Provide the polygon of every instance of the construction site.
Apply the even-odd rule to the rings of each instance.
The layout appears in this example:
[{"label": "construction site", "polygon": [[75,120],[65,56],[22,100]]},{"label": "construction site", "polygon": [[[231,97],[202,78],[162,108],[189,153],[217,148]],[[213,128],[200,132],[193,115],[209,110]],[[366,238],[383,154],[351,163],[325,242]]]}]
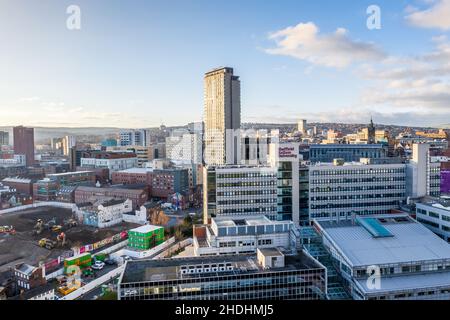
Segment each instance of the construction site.
[{"label": "construction site", "polygon": [[72,211],[68,209],[49,207],[40,207],[22,211],[0,215],[0,273],[7,270],[16,264],[22,262],[33,265],[38,265],[40,261],[45,261],[56,258],[70,251],[72,248],[95,243],[124,231],[137,227],[138,225],[131,223],[123,223],[107,228],[99,229],[81,224],[79,221],[75,220]]}]

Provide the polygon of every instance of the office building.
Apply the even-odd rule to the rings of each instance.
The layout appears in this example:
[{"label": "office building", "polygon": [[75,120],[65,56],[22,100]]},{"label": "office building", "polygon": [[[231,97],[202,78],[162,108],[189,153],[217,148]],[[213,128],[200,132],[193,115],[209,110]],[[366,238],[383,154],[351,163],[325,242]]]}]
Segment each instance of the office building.
[{"label": "office building", "polygon": [[238,157],[240,160],[240,164],[245,165],[267,165],[269,162],[269,145],[272,143],[277,143],[279,138],[279,130],[271,130],[270,132],[267,130],[256,130],[251,129],[247,130],[241,130],[240,137],[240,145],[238,149]]},{"label": "office building", "polygon": [[5,145],[9,145],[9,132],[1,131],[0,132],[0,147]]},{"label": "office building", "polygon": [[80,163],[81,163],[80,167],[86,170],[93,169],[108,169],[111,178],[112,173],[118,171],[138,167],[138,159],[134,153],[105,152],[85,152],[82,156]]},{"label": "office building", "polygon": [[272,221],[264,216],[249,216],[247,217],[233,217],[211,218],[211,225],[194,226],[194,252],[196,256],[226,255],[245,254],[255,254],[258,248],[279,248],[285,251],[289,251],[292,245],[291,236],[291,230],[294,224],[290,221]]},{"label": "office building", "polygon": [[370,164],[370,162],[346,163],[341,159],[336,159],[335,163],[313,165],[309,167],[309,211],[310,219],[327,220],[341,220],[350,219],[353,214],[368,215],[387,213],[394,209],[399,209],[400,205],[406,201],[406,164]]},{"label": "office building", "polygon": [[133,168],[131,169],[118,171],[112,174],[112,180],[113,184],[122,184],[126,185],[135,184],[143,184],[149,187],[150,196],[156,198],[167,199],[176,193],[185,194],[189,193],[189,176],[188,169],[176,168],[155,169],[151,168]]},{"label": "office building", "polygon": [[331,163],[335,159],[344,159],[345,162],[354,162],[360,161],[360,158],[387,158],[387,148],[380,144],[322,144],[320,145],[311,145],[309,158],[312,163],[316,163],[320,162]]},{"label": "office building", "polygon": [[440,185],[441,181],[440,170],[441,165],[439,161],[432,161],[430,154],[430,144],[413,144],[412,158],[407,165],[407,197],[418,198],[426,196],[440,197]]},{"label": "office building", "polygon": [[167,159],[178,161],[189,161],[195,164],[202,164],[202,135],[197,133],[188,133],[180,136],[172,136],[166,138],[166,155]]},{"label": "office building", "polygon": [[224,166],[218,167],[205,167],[203,175],[203,193],[204,201],[203,209],[204,223],[208,224],[209,218],[227,216],[264,215],[273,220],[277,220],[277,169],[272,167]]},{"label": "office building", "polygon": [[378,216],[356,217],[355,222],[347,221],[334,222],[328,221],[315,221],[315,227],[322,236],[325,247],[331,254],[335,264],[354,300],[450,300],[450,245],[425,227],[405,214],[390,214]]},{"label": "office building", "polygon": [[326,280],[326,268],[310,256],[303,252],[295,256],[286,256],[277,249],[261,249],[256,256],[241,255],[222,257],[202,257],[179,259],[145,260],[128,261],[118,283],[118,300],[125,300],[262,300],[274,299],[279,300],[315,300],[322,299],[327,295]]},{"label": "office building", "polygon": [[443,239],[448,242],[450,241],[450,199],[446,197],[444,198],[425,198],[422,202],[416,203],[416,217],[417,221],[421,223]]},{"label": "office building", "polygon": [[150,145],[149,132],[148,130],[144,129],[140,129],[138,130],[121,130],[119,134],[119,145],[122,146],[140,146],[145,147]]},{"label": "office building", "polygon": [[35,158],[34,135],[34,128],[27,128],[22,126],[18,126],[13,128],[14,150],[15,154],[22,154],[26,156],[26,166],[33,166],[35,163]]},{"label": "office building", "polygon": [[204,128],[205,132],[204,141],[204,160],[207,165],[237,164],[239,160],[237,157],[237,139],[235,130],[240,129],[241,116],[240,89],[240,81],[238,76],[234,75],[232,68],[219,68],[206,73],[204,79]]},{"label": "office building", "polygon": [[297,227],[300,223],[300,169],[299,143],[274,143],[269,146],[269,160],[270,164],[277,172],[277,216],[276,220],[292,220]]}]

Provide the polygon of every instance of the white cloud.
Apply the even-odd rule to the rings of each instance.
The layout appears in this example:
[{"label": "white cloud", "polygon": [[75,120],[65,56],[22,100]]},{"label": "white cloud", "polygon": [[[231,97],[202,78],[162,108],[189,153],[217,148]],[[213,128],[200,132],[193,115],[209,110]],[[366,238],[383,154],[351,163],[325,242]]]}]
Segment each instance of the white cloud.
[{"label": "white cloud", "polygon": [[338,68],[344,68],[356,62],[378,61],[385,57],[383,52],[370,43],[355,41],[349,38],[347,30],[339,27],[334,33],[324,35],[320,33],[319,28],[312,22],[307,23],[303,23],[274,32],[269,35],[269,39],[273,40],[278,44],[276,48],[265,49],[268,54],[290,56],[302,60],[307,61],[315,65]]},{"label": "white cloud", "polygon": [[406,19],[408,22],[415,26],[425,28],[435,28],[443,30],[450,30],[450,0],[439,0],[434,2],[430,8],[423,10],[413,10],[412,14],[410,6],[408,9]]}]

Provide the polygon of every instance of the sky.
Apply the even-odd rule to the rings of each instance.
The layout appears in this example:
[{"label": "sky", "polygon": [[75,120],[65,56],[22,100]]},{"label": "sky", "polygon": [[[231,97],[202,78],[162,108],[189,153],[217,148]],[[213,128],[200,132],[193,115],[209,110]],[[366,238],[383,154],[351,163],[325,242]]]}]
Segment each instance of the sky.
[{"label": "sky", "polygon": [[[426,126],[439,126],[450,122],[450,0],[359,0],[314,0],[95,0],[0,0],[0,126],[17,125],[59,127],[104,126],[130,128],[179,125],[202,120],[203,106],[203,74],[211,69],[222,66],[232,67],[241,80],[241,122],[265,122],[294,123],[300,118],[322,122],[368,123],[372,115],[375,123]],[[380,29],[368,29],[368,6],[376,4],[381,12]],[[66,21],[74,17],[66,11],[71,4],[80,8],[80,29],[70,30]]]}]

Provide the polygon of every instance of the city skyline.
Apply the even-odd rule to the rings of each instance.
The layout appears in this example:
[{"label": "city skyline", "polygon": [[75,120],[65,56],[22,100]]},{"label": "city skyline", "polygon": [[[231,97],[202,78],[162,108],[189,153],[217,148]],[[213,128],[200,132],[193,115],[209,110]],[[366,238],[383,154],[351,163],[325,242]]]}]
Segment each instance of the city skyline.
[{"label": "city skyline", "polygon": [[[30,1],[1,2],[0,7],[0,35],[10,46],[0,54],[0,69],[7,70],[0,75],[0,111],[5,114],[0,125],[16,125],[58,127],[155,127],[163,123],[172,126],[202,120],[203,102],[202,78],[204,73],[219,66],[233,67],[242,80],[242,122],[294,123],[300,118],[321,122],[366,122],[371,114],[376,123],[435,126],[448,124],[450,103],[448,62],[450,19],[450,0],[393,2],[383,1],[377,3],[381,10],[381,30],[368,30],[366,23],[369,16],[366,11],[372,3],[365,1],[343,7],[333,3],[315,3],[284,1],[281,7],[277,3],[237,2],[220,2],[210,6],[206,1],[187,2],[137,1],[123,10],[118,2],[99,2],[76,1],[81,10],[81,30],[67,30],[66,25],[68,1],[46,1],[38,4]],[[22,41],[17,41],[16,34],[22,34]]]}]

